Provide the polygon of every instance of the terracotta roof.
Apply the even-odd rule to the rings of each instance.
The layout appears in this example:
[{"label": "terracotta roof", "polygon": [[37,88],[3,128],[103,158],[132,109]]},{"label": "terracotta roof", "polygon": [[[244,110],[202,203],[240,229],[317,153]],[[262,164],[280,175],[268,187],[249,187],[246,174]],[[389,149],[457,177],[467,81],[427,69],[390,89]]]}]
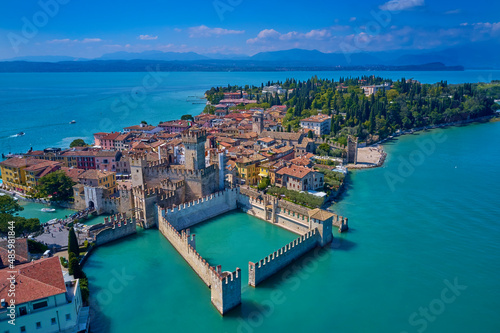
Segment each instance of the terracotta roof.
[{"label": "terracotta roof", "polygon": [[325,121],[331,119],[331,117],[326,115],[320,114],[318,115],[312,116],[301,120],[301,122],[316,122],[320,123]]},{"label": "terracotta roof", "polygon": [[114,140],[119,136],[122,134],[118,132],[113,132],[115,133],[111,133],[101,138],[101,140]]},{"label": "terracotta roof", "polygon": [[291,132],[283,132],[267,131],[263,131],[260,135],[261,138],[268,137],[275,138],[273,139],[280,140],[284,140],[299,141],[303,138],[303,134],[299,133]]},{"label": "terracotta roof", "polygon": [[301,179],[303,178],[311,172],[314,170],[307,168],[299,166],[291,165],[293,166],[283,168],[278,171],[277,170],[277,174],[283,175],[285,174],[292,177]]},{"label": "terracotta roof", "polygon": [[62,167],[61,166],[61,170],[69,177],[75,182],[78,182],[78,176],[85,172],[85,170],[76,168]]},{"label": "terracotta roof", "polygon": [[275,141],[275,139],[269,137],[266,137],[258,139],[258,141],[265,142],[265,143],[269,143]]},{"label": "terracotta roof", "polygon": [[[15,267],[13,275],[15,275],[16,287],[15,299],[16,305],[64,293],[66,293],[66,288],[58,256],[48,258],[21,265]],[[6,278],[11,276],[10,269],[7,268],[0,270],[0,299],[5,299],[8,303],[12,297],[8,297],[10,282]]]},{"label": "terracotta roof", "polygon": [[[29,260],[28,243],[26,238],[16,238],[15,241],[15,265],[16,265],[30,261]],[[9,265],[8,256],[8,240],[0,240],[0,268],[4,267]]]},{"label": "terracotta roof", "polygon": [[334,216],[334,214],[325,210],[324,210],[317,208],[316,209],[310,210],[309,213],[309,217],[315,219],[322,221],[324,221]]},{"label": "terracotta roof", "polygon": [[87,170],[83,173],[78,176],[78,179],[99,179],[105,177],[109,175],[114,174],[114,172],[108,171],[104,171],[93,169],[89,170]]},{"label": "terracotta roof", "polygon": [[61,164],[60,162],[45,160],[37,160],[41,162],[34,164],[33,164],[25,168],[25,171],[36,171],[44,169],[49,167],[52,168],[56,166]]}]

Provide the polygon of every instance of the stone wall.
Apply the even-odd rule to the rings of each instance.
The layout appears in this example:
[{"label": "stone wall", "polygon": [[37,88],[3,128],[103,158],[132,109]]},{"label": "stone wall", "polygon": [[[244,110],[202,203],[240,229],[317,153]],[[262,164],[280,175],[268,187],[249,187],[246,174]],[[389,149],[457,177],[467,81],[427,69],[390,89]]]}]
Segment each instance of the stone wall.
[{"label": "stone wall", "polygon": [[186,231],[182,230],[181,233],[168,222],[163,216],[159,216],[158,226],[160,231],[192,268],[207,286],[211,288],[211,300],[213,304],[221,314],[224,314],[241,303],[241,271],[238,267],[234,272],[222,272],[221,266],[213,267],[196,251],[195,235],[191,235],[188,228]]},{"label": "stone wall", "polygon": [[249,261],[249,285],[254,286],[254,287],[267,278],[280,270],[290,264],[290,263],[317,246],[319,241],[319,233],[317,229],[313,229],[290,243],[261,260],[255,263]]},{"label": "stone wall", "polygon": [[105,222],[101,225],[97,225],[92,227],[92,234],[95,242],[97,246],[105,244],[113,241],[136,233],[136,221],[134,218],[128,219],[123,215],[114,215],[109,218],[105,218]]},{"label": "stone wall", "polygon": [[237,208],[236,202],[239,191],[237,187],[220,192],[217,192],[197,200],[182,204],[172,208],[159,208],[158,214],[167,220],[173,226],[178,230],[185,229],[219,215],[228,212]]}]

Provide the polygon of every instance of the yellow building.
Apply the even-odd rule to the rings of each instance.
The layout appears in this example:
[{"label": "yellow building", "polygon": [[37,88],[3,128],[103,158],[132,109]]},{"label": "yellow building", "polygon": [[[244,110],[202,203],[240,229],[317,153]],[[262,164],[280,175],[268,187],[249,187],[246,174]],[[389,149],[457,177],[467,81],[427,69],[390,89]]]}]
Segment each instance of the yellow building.
[{"label": "yellow building", "polygon": [[92,170],[87,170],[78,176],[78,181],[79,179],[80,184],[95,187],[104,187],[108,189],[112,193],[116,193],[116,176],[115,172],[108,171]]},{"label": "yellow building", "polygon": [[238,172],[238,177],[248,185],[256,185],[260,179],[259,174],[260,172],[259,163],[266,159],[264,156],[258,155],[254,155],[249,157],[243,157],[236,159],[236,165]]},{"label": "yellow building", "polygon": [[31,157],[27,158],[21,157],[12,157],[0,163],[0,170],[4,187],[10,190],[14,190],[18,192],[25,193],[30,192],[38,184],[38,180],[43,176],[60,168],[60,163],[52,161],[47,161],[38,159]]}]

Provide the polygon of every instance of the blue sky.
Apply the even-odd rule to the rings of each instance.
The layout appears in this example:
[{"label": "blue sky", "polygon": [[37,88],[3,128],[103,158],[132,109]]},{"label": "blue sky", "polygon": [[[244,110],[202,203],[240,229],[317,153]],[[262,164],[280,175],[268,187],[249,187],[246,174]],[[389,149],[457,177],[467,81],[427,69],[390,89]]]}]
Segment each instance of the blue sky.
[{"label": "blue sky", "polygon": [[303,1],[217,0],[164,1],[156,0],[129,1],[65,0],[18,1],[8,0],[0,2],[0,60],[18,56],[61,55],[90,58],[117,51],[140,52],[150,50],[182,52],[192,51],[203,54],[217,53],[230,54],[246,54],[295,48],[316,49],[324,52],[406,50],[429,50],[479,41],[500,42],[500,2],[488,0],[463,1],[393,0],[387,2],[383,0],[327,1],[311,0]]}]

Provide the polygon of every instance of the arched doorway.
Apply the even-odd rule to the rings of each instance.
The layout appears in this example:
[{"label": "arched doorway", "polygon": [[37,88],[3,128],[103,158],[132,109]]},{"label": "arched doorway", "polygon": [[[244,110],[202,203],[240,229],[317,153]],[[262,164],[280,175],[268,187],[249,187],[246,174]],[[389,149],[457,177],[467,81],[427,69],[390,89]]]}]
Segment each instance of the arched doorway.
[{"label": "arched doorway", "polygon": [[89,209],[94,209],[95,207],[94,202],[93,201],[89,201],[88,206]]}]

